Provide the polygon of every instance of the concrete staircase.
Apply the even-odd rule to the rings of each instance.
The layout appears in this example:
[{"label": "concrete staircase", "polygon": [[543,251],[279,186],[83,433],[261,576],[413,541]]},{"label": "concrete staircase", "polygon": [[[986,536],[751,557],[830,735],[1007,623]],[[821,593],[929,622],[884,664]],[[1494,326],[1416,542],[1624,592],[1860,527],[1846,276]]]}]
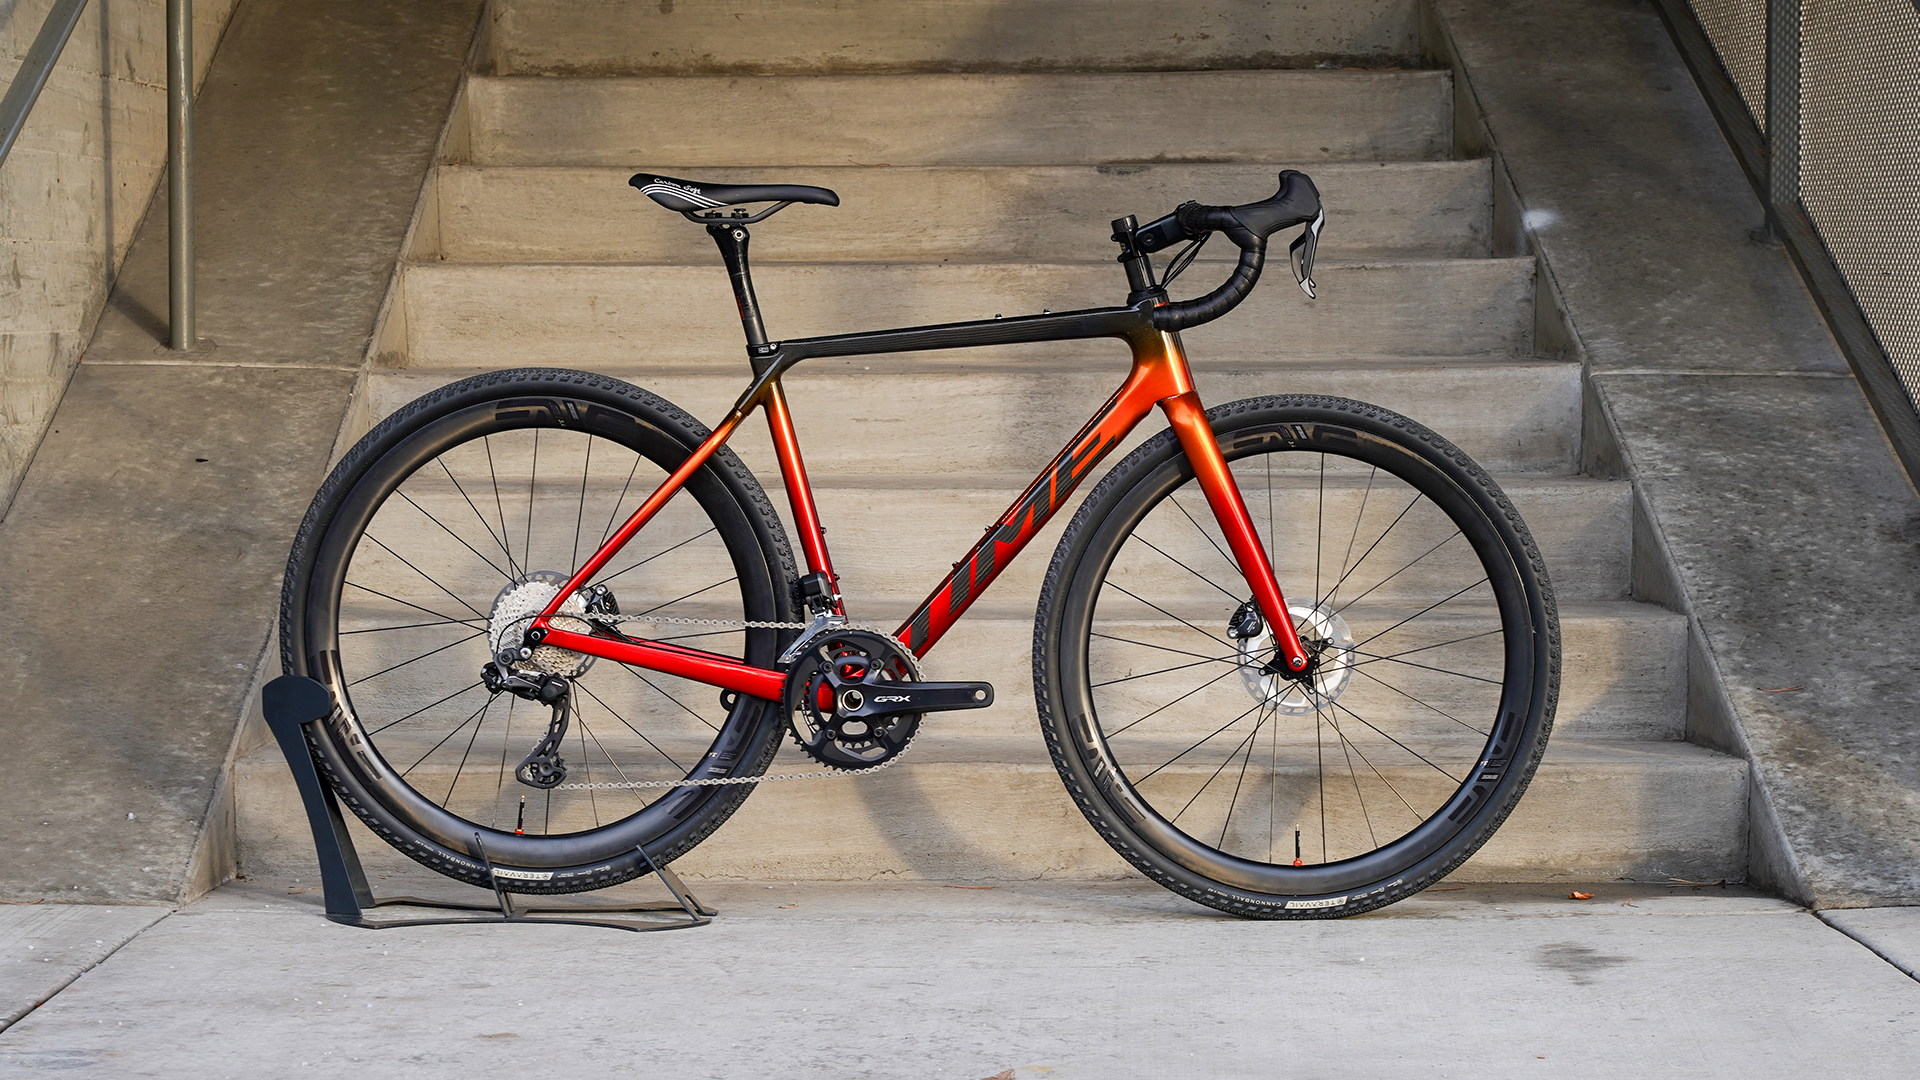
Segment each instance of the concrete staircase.
[{"label": "concrete staircase", "polygon": [[[1630,485],[1581,476],[1581,367],[1548,354],[1552,303],[1537,292],[1534,258],[1495,238],[1514,235],[1487,160],[1457,160],[1451,74],[1409,67],[1419,44],[1413,3],[1314,3],[1281,16],[1250,0],[1213,5],[1217,34],[1181,38],[1160,53],[1087,43],[1060,29],[1090,19],[1123,40],[1155,41],[1159,5],[1073,2],[1026,6],[853,4],[838,18],[805,4],[745,3],[745,39],[701,14],[678,21],[648,5],[517,1],[496,5],[491,73],[471,76],[426,189],[406,259],[342,446],[417,393],[482,369],[539,364],[589,369],[638,383],[711,420],[736,397],[747,370],[725,277],[704,233],[624,186],[637,169],[723,182],[763,179],[835,188],[841,208],[798,206],[754,229],[758,292],[775,338],[1116,303],[1125,292],[1105,222],[1128,212],[1150,219],[1186,199],[1241,203],[1270,194],[1279,167],[1311,171],[1329,206],[1318,301],[1306,301],[1278,269],[1232,318],[1186,335],[1206,402],[1297,390],[1347,395],[1401,411],[1445,434],[1498,474],[1542,545],[1560,599],[1567,671],[1553,746],[1520,811],[1459,876],[1504,881],[1739,877],[1746,863],[1746,763],[1686,743],[1686,620],[1627,597],[1633,538]],[[1124,351],[1096,342],[811,362],[786,380],[853,617],[892,627],[1123,376]],[[994,709],[932,718],[902,766],[868,781],[769,785],[680,866],[695,877],[799,878],[1108,876],[1129,873],[1071,807],[1036,733],[1028,667],[1033,597],[1068,510],[926,661],[930,678],[990,679],[999,691]],[[241,870],[301,866],[309,843],[283,763],[266,747],[235,764]],[[768,485],[779,477],[757,427],[735,446]],[[1369,58],[1373,70],[1256,68],[1326,56]],[[1210,289],[1226,264],[1203,259],[1180,285]],[[373,865],[405,861],[371,840],[361,850]],[[982,454],[1008,467],[982,474]]]}]

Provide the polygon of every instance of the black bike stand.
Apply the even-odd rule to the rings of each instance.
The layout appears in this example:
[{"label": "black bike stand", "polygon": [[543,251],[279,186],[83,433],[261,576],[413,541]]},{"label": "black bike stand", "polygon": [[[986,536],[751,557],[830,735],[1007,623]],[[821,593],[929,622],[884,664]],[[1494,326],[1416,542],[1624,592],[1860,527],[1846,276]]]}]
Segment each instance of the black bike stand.
[{"label": "black bike stand", "polygon": [[[480,904],[439,901],[403,896],[376,898],[370,889],[333,790],[319,778],[305,728],[324,719],[332,712],[331,694],[317,681],[297,676],[282,676],[265,685],[262,692],[263,713],[287,760],[301,794],[315,842],[324,893],[326,918],[337,923],[371,929],[442,924],[504,922],[596,926],[640,932],[706,926],[717,912],[702,905],[669,867],[655,862],[643,846],[636,848],[643,862],[671,893],[675,901],[625,906],[516,907],[494,868],[478,833],[474,836],[476,851],[488,869],[496,903]],[[408,906],[490,913],[486,915],[371,921],[364,916],[369,909],[386,906]],[[643,912],[680,912],[686,919],[641,922],[587,917]]]}]

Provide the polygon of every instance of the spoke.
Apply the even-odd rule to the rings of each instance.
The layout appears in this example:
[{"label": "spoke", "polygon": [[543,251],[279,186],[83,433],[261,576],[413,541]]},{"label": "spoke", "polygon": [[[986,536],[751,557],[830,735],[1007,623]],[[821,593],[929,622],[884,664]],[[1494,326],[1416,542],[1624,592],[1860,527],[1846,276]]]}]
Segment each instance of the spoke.
[{"label": "spoke", "polygon": [[502,752],[496,786],[496,797],[494,803],[495,816],[494,825],[498,827],[499,802],[504,790],[504,778],[506,774],[506,761],[512,741],[513,710],[517,699],[509,695],[507,702],[506,728],[502,742]]},{"label": "spoke", "polygon": [[509,564],[517,577],[524,572],[524,566],[515,562],[506,542],[508,532],[504,516],[504,511],[497,470],[491,453],[490,434],[482,439],[487,458],[491,484],[493,488],[500,527],[500,540],[509,560]]},{"label": "spoke", "polygon": [[485,636],[485,631],[478,631],[466,637],[453,642],[350,682],[348,686],[356,686],[385,674],[470,641],[475,638]]},{"label": "spoke", "polygon": [[[540,429],[536,427],[532,429],[533,436],[529,476],[529,492],[523,553],[526,563],[530,569],[533,564],[531,546],[531,530],[534,513],[534,501],[538,464],[538,448]],[[549,803],[551,793],[549,788]]]},{"label": "spoke", "polygon": [[710,631],[663,636],[648,639],[632,639],[636,640],[650,640],[659,642],[682,641],[715,636],[721,636],[741,633],[744,628],[727,628]]},{"label": "spoke", "polygon": [[1236,659],[1238,654],[1232,657],[1222,658],[1175,648],[1098,632],[1090,632],[1088,637],[1102,639],[1167,653],[1205,660]]},{"label": "spoke", "polygon": [[[1324,531],[1325,497],[1325,472],[1326,456],[1324,452],[1319,455],[1318,484],[1318,491],[1316,503],[1316,530],[1314,588],[1315,604],[1319,603],[1321,598],[1322,542]],[[1273,528],[1270,522],[1270,535]]]},{"label": "spoke", "polygon": [[459,778],[470,755],[478,735],[484,726],[487,713],[493,700],[491,696],[482,707],[479,721],[475,725],[460,762],[456,769],[446,795],[439,803],[443,810],[447,807]]},{"label": "spoke", "polygon": [[1403,656],[1445,647],[1490,636],[1499,635],[1505,632],[1501,629],[1494,629],[1461,637],[1406,650],[1398,653],[1382,655],[1376,654],[1360,654],[1380,659],[1396,659]]},{"label": "spoke", "polygon": [[636,453],[634,463],[619,495],[613,502],[609,517],[598,545],[603,545],[612,534],[615,520],[634,479],[637,474],[638,467],[643,459]]},{"label": "spoke", "polygon": [[613,716],[674,767],[685,775],[688,771],[643,733],[588,688],[582,685],[578,688],[583,690]]},{"label": "spoke", "polygon": [[1315,703],[1316,769],[1320,815],[1320,829],[1322,844],[1322,864],[1330,861],[1327,836],[1324,749],[1322,727],[1323,715],[1316,697]]},{"label": "spoke", "polygon": [[452,473],[443,456],[435,459],[454,486],[473,511],[485,530],[507,558],[511,568],[515,565],[504,541],[504,535],[495,535],[492,525],[484,520],[484,516],[472,499],[465,491],[464,487]]},{"label": "spoke", "polygon": [[603,584],[675,550],[716,531],[718,527],[710,527],[705,531],[671,546],[600,580]]},{"label": "spoke", "polygon": [[1227,730],[1252,713],[1263,707],[1264,703],[1256,704],[1201,739],[1192,744],[1175,756],[1133,782],[1136,787],[1157,773],[1207,742],[1217,735]]},{"label": "spoke", "polygon": [[1345,580],[1360,526],[1364,519],[1373,484],[1378,472],[1377,467],[1370,467],[1367,482],[1363,492],[1361,503],[1356,513],[1348,544],[1344,553],[1339,575],[1323,601],[1329,607],[1334,606],[1340,583]]},{"label": "spoke", "polygon": [[626,671],[666,698],[695,719],[717,733],[721,729],[704,718],[676,697],[630,666],[622,665],[622,670]]},{"label": "spoke", "polygon": [[598,814],[596,793],[592,785],[591,766],[591,757],[587,747],[587,727],[584,715],[585,710],[575,705],[574,710],[574,721],[580,729],[579,735],[581,759],[584,780],[587,785],[590,813],[597,829],[602,823]]},{"label": "spoke", "polygon": [[[1415,491],[1413,499],[1399,513],[1383,532],[1373,540],[1368,549],[1351,566],[1344,569],[1342,575],[1334,584],[1332,592],[1336,593],[1341,585],[1358,569],[1414,507],[1418,504],[1422,497],[1421,492]],[[1346,604],[1335,610],[1344,610]],[[1356,535],[1359,524],[1356,520]]]},{"label": "spoke", "polygon": [[1380,662],[1388,662],[1494,685],[1501,685],[1501,681],[1461,672],[1411,662],[1392,656],[1379,656],[1355,651],[1351,654],[1368,658],[1349,665],[1353,669]]},{"label": "spoke", "polygon": [[1372,681],[1443,717],[1472,731],[1484,738],[1490,737],[1490,732],[1476,727],[1425,701],[1416,697],[1368,672],[1361,671],[1359,674]]},{"label": "spoke", "polygon": [[[597,735],[593,734],[583,720],[581,725],[584,732],[590,737],[619,777],[623,783],[631,783],[631,780],[603,744]],[[647,803],[639,788],[625,788],[643,808]]]},{"label": "spoke", "polygon": [[1224,850],[1228,830],[1230,826],[1232,812],[1237,803],[1238,795],[1242,789],[1250,759],[1261,727],[1265,724],[1267,717],[1263,716],[1257,724],[1253,733],[1249,738],[1242,759],[1242,764],[1235,788],[1223,821],[1220,838],[1215,847]]},{"label": "spoke", "polygon": [[338,631],[336,635],[342,637],[369,633],[443,626],[460,626],[472,628],[477,620],[463,619],[443,619],[430,622],[368,628],[356,630]]},{"label": "spoke", "polygon": [[1225,646],[1237,649],[1233,643],[1207,631],[1189,621],[1171,613],[1157,605],[1109,580],[1103,583],[1105,587],[1110,587],[1130,598],[1151,608],[1156,611]]},{"label": "spoke", "polygon": [[1385,739],[1455,783],[1459,785],[1463,781],[1438,765],[1425,756],[1358,714],[1350,708],[1333,701],[1328,701],[1334,708],[1346,714]]},{"label": "spoke", "polygon": [[1463,535],[1457,528],[1456,531],[1391,574],[1377,582],[1362,593],[1345,602],[1335,613],[1341,612],[1420,562],[1455,538]]},{"label": "spoke", "polygon": [[736,575],[685,594],[675,599],[667,601],[637,613],[637,616],[643,616],[692,598],[703,593],[738,580]]},{"label": "spoke", "polygon": [[416,710],[367,733],[370,736],[379,734],[424,712],[483,685],[479,682],[475,682],[440,699]]},{"label": "spoke", "polygon": [[[1378,849],[1379,845],[1376,834],[1371,823],[1370,813],[1367,809],[1364,795],[1361,790],[1357,776],[1357,771],[1353,768],[1352,757],[1357,748],[1353,748],[1337,724],[1332,724],[1341,741],[1342,750],[1349,769],[1350,779],[1355,789],[1357,802],[1361,810],[1369,835],[1369,841],[1374,849]],[[1364,753],[1361,760],[1366,761]],[[1373,768],[1368,761],[1369,769]],[[1377,776],[1378,771],[1374,770]]]},{"label": "spoke", "polygon": [[1125,676],[1099,683],[1091,684],[1090,690],[1184,670],[1212,663],[1230,663],[1234,667],[1226,674],[1230,674],[1239,667],[1236,657],[1202,659],[1194,663],[1178,665],[1138,674]]},{"label": "spoke", "polygon": [[365,538],[376,545],[412,570],[482,620],[487,618],[487,614],[481,612],[424,571],[386,545],[370,533],[365,533]]},{"label": "spoke", "polygon": [[1486,576],[1458,590],[1454,593],[1387,627],[1356,643],[1355,647],[1364,645],[1456,599],[1470,591],[1490,581]]},{"label": "spoke", "polygon": [[595,439],[588,434],[582,473],[579,501],[576,519],[576,531],[573,544],[570,567],[579,566],[578,552],[584,520],[584,505],[589,476],[592,451]]},{"label": "spoke", "polygon": [[1179,559],[1171,555],[1153,543],[1136,534],[1133,538],[1183,569],[1187,571],[1238,603],[1240,598]]},{"label": "spoke", "polygon": [[1155,715],[1235,673],[1235,669],[1230,669],[1208,681],[1192,688],[1185,693],[1135,720],[1130,722],[1111,732],[1106,733],[1106,737],[1110,739],[1151,718]]},{"label": "spoke", "polygon": [[1276,834],[1277,796],[1278,787],[1277,750],[1277,739],[1279,724],[1277,720],[1269,729],[1270,762],[1269,781],[1269,839],[1266,862],[1273,864],[1273,848]]},{"label": "spoke", "polygon": [[490,698],[482,706],[451,730],[437,743],[405,770],[399,774],[403,779],[423,762],[469,723],[486,711],[491,702]]},{"label": "spoke", "polygon": [[415,501],[403,491],[395,491],[401,498],[444,532],[465,547],[484,563],[509,581],[513,581],[513,575],[503,570],[475,548]]},{"label": "spoke", "polygon": [[1175,496],[1170,495],[1167,500],[1173,504],[1181,512],[1200,534],[1213,548],[1233,570],[1237,575],[1241,572],[1238,563],[1225,551],[1184,507]]},{"label": "spoke", "polygon": [[[1396,796],[1407,808],[1416,821],[1422,821],[1426,819],[1373,764],[1361,748],[1347,737],[1340,725],[1330,719],[1329,722],[1340,738],[1344,746],[1350,747],[1352,753],[1359,756],[1361,760]],[[1330,703],[1338,710],[1351,713],[1351,711],[1335,703]],[[1363,799],[1362,808],[1365,814]]]},{"label": "spoke", "polygon": [[1176,824],[1180,818],[1231,762],[1233,758],[1258,735],[1262,721],[1256,721],[1256,726],[1248,735],[1232,748],[1222,762],[1194,794],[1169,821]]},{"label": "spoke", "polygon": [[485,616],[477,620],[450,617],[442,613],[348,580],[344,584],[425,613],[446,621],[470,625],[476,621],[485,626]]}]

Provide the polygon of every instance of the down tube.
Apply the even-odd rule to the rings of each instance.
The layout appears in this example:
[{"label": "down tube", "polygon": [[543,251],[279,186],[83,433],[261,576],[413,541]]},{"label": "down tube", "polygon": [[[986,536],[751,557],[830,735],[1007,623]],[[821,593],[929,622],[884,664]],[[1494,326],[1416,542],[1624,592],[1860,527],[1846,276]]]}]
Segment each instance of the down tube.
[{"label": "down tube", "polygon": [[1137,363],[1127,381],[995,523],[894,635],[917,656],[924,656],[1063,505],[1077,486],[1170,390],[1164,359],[1159,362]]}]

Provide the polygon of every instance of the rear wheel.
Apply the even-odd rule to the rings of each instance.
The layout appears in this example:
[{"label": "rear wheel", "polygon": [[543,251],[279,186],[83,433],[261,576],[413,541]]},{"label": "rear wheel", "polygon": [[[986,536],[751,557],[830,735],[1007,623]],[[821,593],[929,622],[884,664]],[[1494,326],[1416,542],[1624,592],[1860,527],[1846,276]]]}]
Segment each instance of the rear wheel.
[{"label": "rear wheel", "polygon": [[[379,835],[428,867],[475,884],[489,883],[481,850],[518,892],[564,892],[603,887],[644,871],[639,845],[657,862],[671,861],[716,829],[752,790],[750,784],[669,788],[592,787],[597,784],[760,775],[776,751],[782,723],[779,704],[548,646],[529,661],[567,683],[571,711],[563,734],[548,704],[489,689],[482,671],[502,645],[519,645],[526,615],[538,611],[707,433],[672,404],[618,381],[576,372],[509,370],[458,382],[401,408],[360,441],[321,488],[295,542],[283,596],[281,635],[285,672],[317,679],[331,691],[337,709],[316,736],[315,754],[341,798]],[[781,631],[695,624],[589,622],[611,604],[623,613],[703,620],[791,621],[793,562],[783,531],[762,490],[730,450],[721,449],[583,592],[564,602],[558,625],[581,632],[628,631],[771,667],[782,645]],[[552,787],[518,780],[521,764],[551,733],[566,777]]]},{"label": "rear wheel", "polygon": [[1110,844],[1144,873],[1179,893],[1231,913],[1268,918],[1340,916],[1371,909],[1419,891],[1457,867],[1497,829],[1523,793],[1545,748],[1558,687],[1559,646],[1552,592],[1532,538],[1498,486],[1454,446],[1405,417],[1341,398],[1286,396],[1241,401],[1208,414],[1288,599],[1293,625],[1315,661],[1309,677],[1295,680],[1278,667],[1273,633],[1252,612],[1250,591],[1171,432],[1154,437],[1117,466],[1090,495],[1063,536],[1043,588],[1033,659],[1041,723],[1057,767],[1084,814]]}]

